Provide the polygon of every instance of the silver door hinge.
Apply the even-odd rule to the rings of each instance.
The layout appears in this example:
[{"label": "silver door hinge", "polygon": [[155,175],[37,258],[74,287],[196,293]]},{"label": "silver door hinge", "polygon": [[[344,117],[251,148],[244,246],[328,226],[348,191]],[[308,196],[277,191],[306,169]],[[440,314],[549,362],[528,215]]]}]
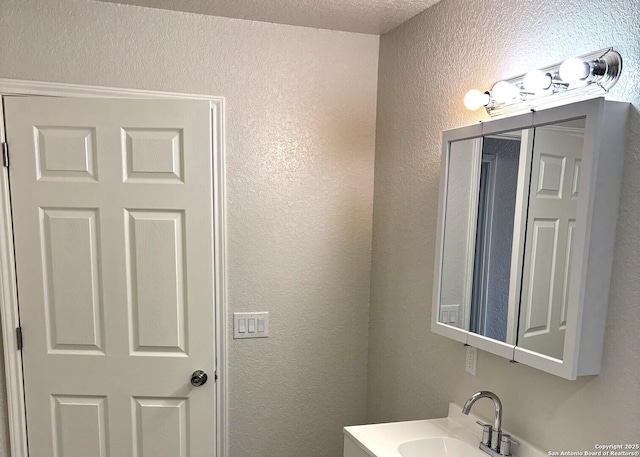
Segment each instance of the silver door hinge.
[{"label": "silver door hinge", "polygon": [[4,167],[8,168],[9,166],[9,157],[8,144],[5,142],[2,143],[2,147],[3,163]]},{"label": "silver door hinge", "polygon": [[23,340],[22,331],[21,327],[17,327],[19,328],[16,328],[16,332],[17,344],[18,350],[22,350],[23,346]]}]

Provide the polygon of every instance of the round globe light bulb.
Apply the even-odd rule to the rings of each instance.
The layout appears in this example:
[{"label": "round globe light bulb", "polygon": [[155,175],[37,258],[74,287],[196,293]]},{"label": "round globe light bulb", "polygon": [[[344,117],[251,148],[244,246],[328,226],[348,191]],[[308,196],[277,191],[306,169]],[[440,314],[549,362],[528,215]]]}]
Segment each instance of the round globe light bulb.
[{"label": "round globe light bulb", "polygon": [[562,63],[559,69],[559,77],[565,82],[570,84],[587,78],[590,73],[590,68],[589,64],[578,58],[569,58]]},{"label": "round globe light bulb", "polygon": [[524,76],[523,81],[523,86],[528,92],[537,93],[546,90],[550,88],[552,84],[552,79],[551,75],[540,70],[531,70]]},{"label": "round globe light bulb", "polygon": [[464,103],[467,109],[474,111],[480,108],[489,104],[490,100],[490,96],[486,92],[484,93],[476,89],[472,89],[465,95],[464,99]]},{"label": "round globe light bulb", "polygon": [[491,96],[495,101],[499,103],[503,103],[514,99],[519,96],[520,92],[518,88],[512,84],[505,81],[500,81],[495,84],[491,90]]}]

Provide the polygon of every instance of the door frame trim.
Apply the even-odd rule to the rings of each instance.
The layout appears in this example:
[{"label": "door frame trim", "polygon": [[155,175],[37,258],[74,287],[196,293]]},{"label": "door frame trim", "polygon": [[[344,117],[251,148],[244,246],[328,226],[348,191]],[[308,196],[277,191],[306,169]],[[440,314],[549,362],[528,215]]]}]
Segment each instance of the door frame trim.
[{"label": "door frame trim", "polygon": [[[227,293],[225,165],[225,98],[217,96],[83,85],[9,79],[0,78],[0,141],[6,141],[2,96],[9,95],[98,98],[167,99],[195,99],[210,101],[212,120],[213,185],[214,245],[214,274],[215,352],[215,365],[218,378],[216,384],[216,456],[223,457],[228,455],[228,399],[227,338]],[[28,457],[26,413],[21,353],[17,345],[15,329],[20,326],[16,284],[16,277],[8,176],[8,169],[1,166],[0,179],[0,316],[2,324],[10,448],[12,457]]]}]

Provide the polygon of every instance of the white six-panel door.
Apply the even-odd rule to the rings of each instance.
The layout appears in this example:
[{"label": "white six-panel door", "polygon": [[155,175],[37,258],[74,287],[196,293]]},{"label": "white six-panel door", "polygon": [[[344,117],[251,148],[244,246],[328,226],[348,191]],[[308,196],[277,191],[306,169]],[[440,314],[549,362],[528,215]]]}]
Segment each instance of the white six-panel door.
[{"label": "white six-panel door", "polygon": [[[34,97],[6,97],[5,102],[6,132],[11,155],[9,172],[14,229],[19,308],[24,338],[23,359],[29,450],[30,457],[212,457],[215,451],[215,430],[212,165],[210,105],[208,101],[73,99]],[[209,373],[209,382],[200,387],[191,386],[190,376],[198,368]]]},{"label": "white six-panel door", "polygon": [[576,219],[583,143],[583,129],[558,124],[554,126],[535,128],[528,214],[518,338],[517,346],[562,360],[563,355],[569,282],[568,272],[570,271]]}]

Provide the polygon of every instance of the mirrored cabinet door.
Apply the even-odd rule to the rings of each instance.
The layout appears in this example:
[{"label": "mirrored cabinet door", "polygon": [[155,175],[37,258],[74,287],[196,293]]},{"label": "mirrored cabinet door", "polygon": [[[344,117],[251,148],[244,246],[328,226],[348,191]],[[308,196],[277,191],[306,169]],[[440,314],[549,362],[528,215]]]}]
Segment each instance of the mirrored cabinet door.
[{"label": "mirrored cabinet door", "polygon": [[619,194],[628,104],[597,99],[449,131],[443,135],[443,157],[432,318],[432,331],[569,379],[599,372]]},{"label": "mirrored cabinet door", "polygon": [[532,156],[531,179],[529,190],[526,236],[524,252],[524,267],[521,292],[519,325],[517,346],[558,359],[563,359],[565,332],[567,321],[567,309],[569,294],[569,279],[575,234],[580,184],[585,118],[535,128]]},{"label": "mirrored cabinet door", "polygon": [[[522,130],[484,137],[481,163],[479,172],[475,178],[479,181],[477,220],[469,331],[498,341],[515,343],[514,330],[517,326],[515,320],[516,310],[509,310],[510,304],[511,274],[513,243],[519,240],[514,235],[514,225],[516,210],[516,200],[522,144]],[[525,150],[523,160],[527,159]],[[517,306],[517,302],[510,305]]]},{"label": "mirrored cabinet door", "polygon": [[477,210],[477,187],[479,183],[475,177],[478,172],[482,150],[482,126],[478,124],[451,131],[451,135],[445,132],[445,148],[441,165],[440,194],[437,227],[437,238],[436,243],[438,260],[435,265],[433,298],[438,304],[431,316],[431,327],[438,327],[438,333],[466,344],[469,323],[475,240],[475,229]]},{"label": "mirrored cabinet door", "polygon": [[449,172],[447,182],[447,193],[444,220],[445,227],[443,243],[443,256],[440,289],[440,310],[438,318],[440,323],[465,330],[469,329],[469,308],[471,302],[476,225],[478,184],[477,175],[482,146],[482,138],[475,138],[452,142],[449,151]]}]

